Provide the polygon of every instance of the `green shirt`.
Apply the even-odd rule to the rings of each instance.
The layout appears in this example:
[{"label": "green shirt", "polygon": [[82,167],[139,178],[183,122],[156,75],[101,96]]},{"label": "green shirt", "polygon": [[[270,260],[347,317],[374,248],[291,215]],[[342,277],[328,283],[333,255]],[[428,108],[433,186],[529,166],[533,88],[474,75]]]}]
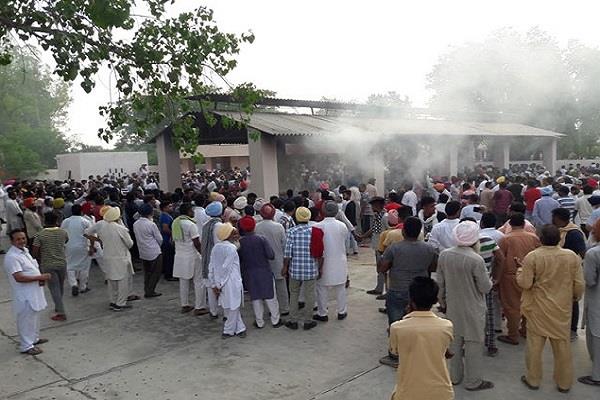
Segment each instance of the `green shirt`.
[{"label": "green shirt", "polygon": [[62,268],[66,267],[65,244],[68,239],[68,235],[66,231],[57,227],[52,228],[45,228],[35,235],[33,245],[40,247],[39,255],[41,269],[54,268]]}]

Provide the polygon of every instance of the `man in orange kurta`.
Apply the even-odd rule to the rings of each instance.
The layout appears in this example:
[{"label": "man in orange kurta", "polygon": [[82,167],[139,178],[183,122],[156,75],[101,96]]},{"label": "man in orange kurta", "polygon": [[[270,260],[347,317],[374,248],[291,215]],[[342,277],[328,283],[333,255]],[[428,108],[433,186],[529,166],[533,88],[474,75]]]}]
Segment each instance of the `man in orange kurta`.
[{"label": "man in orange kurta", "polygon": [[[521,289],[517,283],[516,278],[517,267],[516,259],[522,259],[531,251],[540,246],[540,242],[538,238],[535,234],[525,231],[525,220],[523,214],[519,213],[511,215],[509,222],[511,230],[499,243],[500,249],[504,256],[504,264],[501,271],[499,285],[501,303],[505,317],[506,315],[508,334],[506,335],[497,336],[499,341],[515,345],[519,345],[519,334],[526,336],[525,324],[525,320],[521,321],[522,317],[520,308],[521,296]],[[519,325],[521,322],[521,328],[519,333]]]}]

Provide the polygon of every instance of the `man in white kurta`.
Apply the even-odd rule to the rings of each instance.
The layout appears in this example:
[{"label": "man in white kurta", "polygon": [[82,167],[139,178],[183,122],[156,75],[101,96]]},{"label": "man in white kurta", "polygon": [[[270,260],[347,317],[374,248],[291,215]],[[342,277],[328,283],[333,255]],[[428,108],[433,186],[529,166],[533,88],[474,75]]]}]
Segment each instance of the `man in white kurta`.
[{"label": "man in white kurta", "polygon": [[325,204],[325,219],[314,226],[323,230],[323,264],[321,277],[317,281],[317,313],[313,318],[319,321],[328,321],[328,310],[327,306],[329,289],[333,289],[336,294],[338,320],[346,319],[347,313],[346,288],[345,287],[348,271],[345,243],[346,238],[349,233],[348,229],[345,224],[334,218],[338,212],[338,205],[334,202],[330,201]]},{"label": "man in white kurta", "polygon": [[[175,246],[175,252],[173,274],[174,277],[179,278],[179,282],[181,309],[182,314],[194,310],[194,315],[202,315],[207,313],[206,308],[206,289],[203,283],[202,272],[202,258],[199,250],[200,246],[200,236],[196,222],[193,218],[194,212],[191,205],[183,203],[180,208],[181,215],[175,219],[172,225],[172,235]],[[193,280],[195,299],[194,307],[191,306],[189,300],[189,288]]]},{"label": "man in white kurta", "polygon": [[[586,321],[586,342],[589,354],[592,361],[592,374],[578,378],[579,382],[590,385],[600,386],[600,243],[595,246],[586,253],[584,260],[584,275],[586,287],[585,296],[585,310],[584,314]],[[596,231],[600,227],[600,223],[596,223]]]},{"label": "man in white kurta", "polygon": [[102,220],[88,228],[85,232],[89,239],[95,240],[92,235],[97,235],[97,239],[101,241],[103,249],[103,257],[98,259],[100,267],[103,271],[108,282],[108,290],[110,301],[110,308],[114,311],[119,311],[132,307],[126,303],[131,290],[132,279],[134,272],[129,249],[134,245],[128,229],[119,222],[121,216],[119,207],[111,207],[104,215]]},{"label": "man in white kurta", "polygon": [[72,206],[72,216],[64,219],[60,227],[67,232],[69,239],[65,246],[65,250],[67,265],[67,278],[72,291],[73,296],[89,291],[88,286],[89,271],[91,263],[90,242],[84,235],[86,230],[92,226],[90,220],[81,216],[81,206],[76,204]]},{"label": "man in white kurta", "polygon": [[7,198],[5,204],[6,210],[7,232],[9,234],[12,230],[19,229],[24,229],[23,212],[19,205],[17,199],[17,195],[15,191],[10,191]]},{"label": "man in white kurta", "polygon": [[27,354],[36,355],[43,351],[35,346],[48,341],[39,337],[39,314],[47,305],[43,289],[39,282],[50,280],[50,274],[41,274],[37,261],[30,255],[26,246],[27,240],[25,233],[21,231],[12,233],[11,240],[11,246],[4,260],[4,265],[12,291],[12,304],[15,317],[20,344],[20,351]]},{"label": "man in white kurta", "polygon": [[213,292],[218,296],[218,304],[223,308],[226,319],[223,330],[222,337],[226,339],[234,336],[245,337],[246,333],[246,327],[241,317],[240,308],[243,303],[243,288],[240,267],[239,257],[237,251],[239,244],[239,235],[236,229],[230,223],[226,223],[219,226],[217,230],[217,234],[220,241],[213,246],[209,266],[209,280],[211,284]]}]

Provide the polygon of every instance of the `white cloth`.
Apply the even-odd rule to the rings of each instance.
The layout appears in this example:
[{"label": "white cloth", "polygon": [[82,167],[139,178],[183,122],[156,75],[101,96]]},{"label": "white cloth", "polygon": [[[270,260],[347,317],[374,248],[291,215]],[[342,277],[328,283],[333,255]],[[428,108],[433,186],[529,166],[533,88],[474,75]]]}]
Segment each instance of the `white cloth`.
[{"label": "white cloth", "polygon": [[416,215],[417,214],[416,209],[418,201],[418,198],[416,194],[413,190],[410,190],[405,193],[404,194],[400,203],[406,206],[411,207],[412,211],[412,215]]},{"label": "white cloth", "polygon": [[7,198],[5,204],[6,210],[7,232],[9,232],[15,229],[24,229],[23,219],[18,215],[23,213],[17,201],[14,199]]},{"label": "white cloth", "polygon": [[499,242],[503,237],[504,239],[504,234],[498,230],[494,228],[484,228],[480,230],[480,234],[483,235],[491,237],[496,243],[500,243]]},{"label": "white cloth", "polygon": [[190,306],[189,295],[190,285],[193,281],[195,298],[194,307],[195,309],[199,309],[206,308],[206,288],[203,284],[203,280],[200,274],[194,274],[193,279],[179,278],[180,303],[182,307]]},{"label": "white cloth", "polygon": [[[21,352],[25,352],[34,347],[34,343],[39,340],[39,334],[40,326],[39,321],[40,315],[40,311],[35,311],[29,303],[18,303],[13,306],[17,325],[17,329],[20,343],[19,348]],[[37,284],[37,281],[32,283]]]},{"label": "white cloth", "polygon": [[198,232],[201,232],[204,225],[211,217],[207,215],[204,208],[200,206],[196,206],[194,209],[194,219],[196,222]]},{"label": "white cloth", "polygon": [[475,211],[475,208],[481,208],[481,205],[475,204],[469,204],[462,208],[460,215],[460,219],[469,218],[473,218],[477,221],[479,222],[480,221],[482,217],[482,213],[480,212]]},{"label": "white cloth", "polygon": [[265,325],[264,318],[264,306],[263,302],[266,303],[267,307],[269,311],[272,325],[278,324],[280,318],[278,301],[276,295],[273,299],[259,300],[252,300],[252,304],[255,317],[256,323],[259,328],[261,328]]},{"label": "white cloth", "polygon": [[433,226],[431,233],[429,237],[429,243],[439,252],[452,247],[456,246],[456,240],[453,231],[454,227],[460,223],[458,219],[445,219],[437,224]]},{"label": "white cloth", "polygon": [[332,217],[328,217],[314,226],[323,230],[323,241],[324,246],[322,276],[318,281],[321,285],[332,286],[341,284],[345,284],[348,273],[348,268],[345,244],[346,238],[349,232],[345,224]]},{"label": "white cloth", "polygon": [[232,243],[228,241],[224,241],[215,244],[212,250],[209,266],[209,280],[213,288],[220,288],[221,292],[218,300],[218,304],[225,309],[237,309],[243,304],[243,288],[241,275],[239,258],[236,246]]},{"label": "white cloth", "polygon": [[339,314],[345,314],[347,311],[347,296],[346,291],[345,284],[336,285],[330,286],[325,286],[317,281],[316,289],[317,305],[317,314],[320,316],[328,316],[328,293],[330,288],[335,292],[336,304],[336,312]]},{"label": "white cloth", "polygon": [[161,253],[161,247],[163,239],[158,227],[152,220],[145,217],[141,217],[133,224],[133,228],[138,247],[140,259],[142,260],[151,261],[156,259]]},{"label": "white cloth", "polygon": [[17,311],[25,303],[29,304],[33,311],[41,311],[47,307],[47,303],[44,294],[43,287],[39,286],[39,281],[27,282],[17,282],[13,275],[18,272],[28,276],[33,276],[40,275],[39,266],[37,262],[29,253],[28,248],[20,249],[12,245],[6,255],[4,261],[4,267],[8,277],[12,292],[13,305]]},{"label": "white cloth", "polygon": [[194,245],[193,240],[200,237],[197,225],[191,221],[184,219],[180,221],[183,234],[182,240],[174,240],[175,246],[175,251],[173,275],[175,277],[187,279],[191,279],[196,274],[201,277],[201,256]]},{"label": "white cloth", "polygon": [[75,269],[77,270],[71,269],[67,269],[67,277],[70,288],[76,286],[81,291],[86,289],[88,284],[89,278],[89,265],[87,268]]},{"label": "white cloth", "polygon": [[103,253],[102,257],[97,259],[100,266],[106,276],[106,280],[120,280],[125,279],[134,274],[133,267],[129,250],[133,245],[128,229],[119,223],[101,220],[86,230],[86,234],[91,235],[97,235],[102,242],[103,249]]},{"label": "white cloth", "polygon": [[89,254],[89,241],[84,235],[85,231],[93,225],[88,219],[81,216],[72,216],[62,221],[61,228],[67,232],[69,239],[65,245],[65,251],[67,266],[67,270],[74,270],[89,269],[91,261],[91,258]]},{"label": "white cloth", "polygon": [[246,327],[241,317],[240,308],[234,309],[224,309],[224,314],[227,319],[224,324],[223,333],[228,335],[232,335],[241,333],[245,331]]},{"label": "white cloth", "polygon": [[107,287],[110,301],[111,304],[115,304],[119,306],[126,306],[127,298],[131,292],[132,288],[133,275],[127,271],[127,276],[123,277],[124,278],[118,280],[114,280],[108,279],[108,283]]}]

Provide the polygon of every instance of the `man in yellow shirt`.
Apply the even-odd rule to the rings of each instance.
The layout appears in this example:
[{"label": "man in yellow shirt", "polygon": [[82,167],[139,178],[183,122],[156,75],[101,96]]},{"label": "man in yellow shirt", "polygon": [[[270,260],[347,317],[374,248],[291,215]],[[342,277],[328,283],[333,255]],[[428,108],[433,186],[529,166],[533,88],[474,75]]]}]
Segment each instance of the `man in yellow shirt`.
[{"label": "man in yellow shirt", "polygon": [[397,381],[391,400],[407,399],[416,400],[450,400],[455,398],[445,358],[453,357],[447,350],[453,339],[453,327],[452,322],[438,317],[431,311],[431,307],[437,302],[439,288],[433,280],[427,277],[416,277],[409,286],[409,313],[401,320],[393,323],[390,328],[390,351],[399,356],[399,364],[397,372]]},{"label": "man in yellow shirt", "polygon": [[555,225],[544,225],[541,231],[541,246],[525,256],[517,272],[516,281],[523,290],[521,300],[521,310],[527,321],[526,375],[520,378],[529,389],[538,390],[542,377],[542,355],[546,340],[550,340],[554,358],[554,377],[558,390],[564,393],[570,390],[573,380],[573,366],[570,341],[570,331],[572,307],[573,301],[578,301],[582,296],[584,288],[583,274],[580,257],[572,251],[560,247],[560,231]]}]

